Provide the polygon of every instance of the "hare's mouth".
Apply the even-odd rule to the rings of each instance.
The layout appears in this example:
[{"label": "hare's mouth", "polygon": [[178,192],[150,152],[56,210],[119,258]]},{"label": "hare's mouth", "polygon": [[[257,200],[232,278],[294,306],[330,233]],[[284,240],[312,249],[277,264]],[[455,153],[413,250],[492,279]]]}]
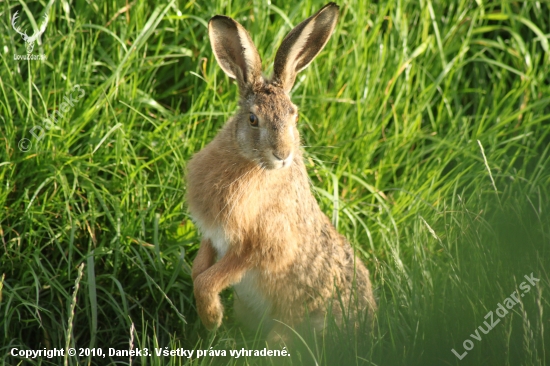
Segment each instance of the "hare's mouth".
[{"label": "hare's mouth", "polygon": [[267,169],[274,170],[286,168],[290,166],[293,161],[294,155],[291,151],[286,157],[281,157],[282,154],[272,153],[264,160],[264,164],[261,164]]}]

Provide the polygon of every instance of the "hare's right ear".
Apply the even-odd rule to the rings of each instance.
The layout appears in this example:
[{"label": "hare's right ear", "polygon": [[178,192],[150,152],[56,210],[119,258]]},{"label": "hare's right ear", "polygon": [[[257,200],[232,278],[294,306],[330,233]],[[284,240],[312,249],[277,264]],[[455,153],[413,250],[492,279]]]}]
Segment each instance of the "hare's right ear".
[{"label": "hare's right ear", "polygon": [[275,57],[273,81],[279,84],[287,93],[290,92],[295,80],[296,74],[308,66],[327,43],[335,27],[339,14],[339,7],[334,3],[329,3],[322,8],[314,15],[297,25],[284,39]]},{"label": "hare's right ear", "polygon": [[208,32],[214,54],[220,66],[227,75],[231,78],[236,79],[242,92],[260,81],[261,75],[261,59],[247,31],[237,22],[231,18],[220,15],[216,15],[208,22]]}]

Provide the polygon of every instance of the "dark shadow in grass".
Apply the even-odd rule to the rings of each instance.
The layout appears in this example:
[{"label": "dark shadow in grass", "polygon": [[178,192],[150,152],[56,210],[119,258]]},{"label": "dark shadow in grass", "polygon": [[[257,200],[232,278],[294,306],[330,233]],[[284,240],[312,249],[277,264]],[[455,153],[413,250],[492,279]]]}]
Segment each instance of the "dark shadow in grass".
[{"label": "dark shadow in grass", "polygon": [[448,249],[447,255],[429,259],[427,263],[410,263],[405,274],[400,274],[388,267],[381,297],[379,318],[382,347],[377,347],[372,361],[378,365],[541,365],[548,361],[549,339],[544,334],[544,326],[549,322],[547,293],[550,287],[547,269],[550,265],[550,203],[541,196],[535,206],[531,200],[519,192],[499,205],[497,201],[477,203],[476,207],[486,207],[483,211],[470,211],[464,204],[461,209],[449,214],[451,218],[442,246]]}]

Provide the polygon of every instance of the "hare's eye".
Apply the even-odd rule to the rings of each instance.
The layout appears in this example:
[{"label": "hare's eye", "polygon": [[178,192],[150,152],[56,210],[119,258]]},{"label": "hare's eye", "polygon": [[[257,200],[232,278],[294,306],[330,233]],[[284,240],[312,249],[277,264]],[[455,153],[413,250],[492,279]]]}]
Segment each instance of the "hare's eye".
[{"label": "hare's eye", "polygon": [[251,113],[249,118],[250,124],[251,126],[256,127],[257,127],[259,122],[257,116],[255,116],[255,115]]}]

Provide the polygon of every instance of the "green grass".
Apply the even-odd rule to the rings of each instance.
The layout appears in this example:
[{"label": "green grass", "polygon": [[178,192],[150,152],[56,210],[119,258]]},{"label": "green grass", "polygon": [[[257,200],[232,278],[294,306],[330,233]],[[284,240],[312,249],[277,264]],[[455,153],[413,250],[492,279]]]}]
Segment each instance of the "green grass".
[{"label": "green grass", "polygon": [[[371,1],[351,0],[341,3],[341,19],[327,47],[298,78],[291,97],[300,109],[300,126],[313,188],[320,204],[371,270],[380,308],[375,335],[352,337],[332,326],[324,339],[298,341],[288,358],[226,358],[133,357],[134,365],[226,364],[417,365],[550,365],[550,276],[550,8],[546,1]],[[124,2],[55,1],[50,12],[50,21],[33,54],[46,54],[47,61],[14,61],[13,53],[26,54],[24,41],[11,28],[11,15],[19,9],[18,24],[32,33],[31,17],[38,23],[47,2],[0,2],[0,363],[40,365],[130,364],[129,357],[77,357],[25,360],[10,356],[9,350],[77,347],[128,348],[242,349],[263,349],[261,338],[243,333],[231,318],[229,300],[223,328],[210,334],[200,325],[194,305],[189,269],[201,239],[187,212],[185,172],[187,160],[209,142],[237,106],[237,88],[217,66],[207,38],[206,23],[213,14],[231,15],[249,30],[270,75],[275,51],[289,29],[322,6],[322,1],[291,2],[246,1],[192,2]],[[469,337],[491,312],[532,273],[541,280],[491,332],[478,341]],[[62,106],[64,96],[78,84],[85,94],[72,107]],[[46,131],[43,119],[62,107],[66,110],[56,127]],[[450,350],[464,353],[464,340],[471,339],[475,347],[460,361]],[[45,137],[39,141],[29,133],[33,126],[44,127]],[[25,137],[33,145],[24,153],[17,145]],[[223,292],[228,301],[232,291]]]}]

